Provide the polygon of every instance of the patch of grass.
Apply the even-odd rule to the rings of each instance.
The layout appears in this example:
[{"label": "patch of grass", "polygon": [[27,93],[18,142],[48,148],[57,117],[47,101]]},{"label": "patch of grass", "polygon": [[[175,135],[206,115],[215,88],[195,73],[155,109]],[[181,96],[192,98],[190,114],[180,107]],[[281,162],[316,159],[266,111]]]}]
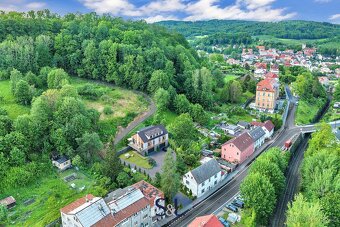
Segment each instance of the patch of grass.
[{"label": "patch of grass", "polygon": [[238,77],[232,74],[227,74],[224,78],[224,82],[226,83],[233,80],[237,78]]},{"label": "patch of grass", "polygon": [[312,102],[308,102],[304,100],[299,100],[299,104],[297,108],[296,114],[295,123],[299,125],[308,124],[313,120],[316,115],[318,111],[321,107],[323,103],[322,100],[315,100]]},{"label": "patch of grass", "polygon": [[15,119],[19,116],[24,114],[28,114],[30,110],[31,109],[27,106],[24,106],[16,103],[15,99],[11,91],[10,85],[10,81],[8,80],[4,80],[6,81],[0,81],[0,96],[4,97],[2,101],[0,101],[0,107],[5,108],[3,109],[7,110],[8,114],[11,119]]},{"label": "patch of grass", "polygon": [[[17,204],[14,208],[10,210],[8,222],[4,224],[11,226],[44,226],[50,223],[60,217],[60,208],[61,208],[72,202],[88,193],[91,193],[91,187],[93,180],[89,178],[82,173],[77,171],[82,178],[74,181],[77,186],[81,186],[86,185],[85,190],[81,191],[70,188],[68,184],[64,182],[62,176],[71,174],[72,170],[68,170],[60,174],[54,171],[49,172],[46,176],[39,179],[33,184],[25,187],[15,188],[5,192],[0,198],[11,195],[17,200]],[[34,198],[34,202],[25,206],[24,202]],[[74,182],[69,182],[70,184]]]},{"label": "patch of grass", "polygon": [[[130,151],[126,153],[119,156],[121,157],[118,157],[131,163],[132,163],[136,164],[138,167],[147,168],[145,169],[150,169],[153,167],[149,164],[148,159],[148,158],[141,155],[134,151]],[[125,157],[126,154],[129,154],[130,156],[129,158]]]},{"label": "patch of grass", "polygon": [[175,113],[171,111],[168,110],[160,112],[160,114],[164,120],[165,124],[168,125],[172,123],[178,115]]}]

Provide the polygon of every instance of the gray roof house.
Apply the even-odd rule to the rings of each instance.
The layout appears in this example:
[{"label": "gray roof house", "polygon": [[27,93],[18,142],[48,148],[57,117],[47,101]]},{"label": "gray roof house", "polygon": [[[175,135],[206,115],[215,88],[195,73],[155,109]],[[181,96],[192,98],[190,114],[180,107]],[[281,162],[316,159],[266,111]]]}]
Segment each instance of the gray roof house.
[{"label": "gray roof house", "polygon": [[264,142],[266,133],[265,132],[262,128],[263,127],[257,127],[253,129],[248,132],[248,133],[252,138],[254,141],[254,143],[255,149],[260,147]]},{"label": "gray roof house", "polygon": [[157,125],[155,126],[150,126],[142,129],[135,134],[130,138],[129,139],[129,143],[128,145],[143,155],[147,155],[150,152],[161,150],[164,150],[168,145],[168,132],[164,126],[162,125]]},{"label": "gray roof house", "polygon": [[237,123],[237,127],[238,126],[244,129],[249,129],[251,125],[250,124],[250,123],[244,121],[240,121]]},{"label": "gray roof house", "polygon": [[190,171],[183,176],[183,182],[182,182],[186,188],[190,190],[193,195],[199,197],[213,188],[222,180],[223,175],[222,170],[219,164],[216,160],[212,158],[212,159],[204,163],[200,166]]}]

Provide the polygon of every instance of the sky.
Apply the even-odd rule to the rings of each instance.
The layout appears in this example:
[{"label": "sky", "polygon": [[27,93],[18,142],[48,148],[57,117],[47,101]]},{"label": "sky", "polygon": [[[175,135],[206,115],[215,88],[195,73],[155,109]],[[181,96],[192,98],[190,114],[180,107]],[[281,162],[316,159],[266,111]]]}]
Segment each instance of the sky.
[{"label": "sky", "polygon": [[297,20],[308,20],[328,22],[340,24],[340,0],[0,0],[0,10],[9,11],[24,11],[46,9],[62,15],[69,13],[82,12],[80,13],[94,12],[101,14],[108,13],[112,15],[130,19],[143,19],[150,23],[163,20],[178,20],[191,21],[217,19],[228,19],[245,20],[266,21]]}]

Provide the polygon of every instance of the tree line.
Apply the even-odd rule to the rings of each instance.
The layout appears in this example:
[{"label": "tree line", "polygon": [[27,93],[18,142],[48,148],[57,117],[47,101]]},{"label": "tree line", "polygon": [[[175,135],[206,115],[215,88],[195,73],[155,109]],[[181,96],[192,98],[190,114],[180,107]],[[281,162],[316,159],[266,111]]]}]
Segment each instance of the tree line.
[{"label": "tree line", "polygon": [[318,126],[317,132],[313,133],[309,143],[308,149],[305,152],[301,170],[301,176],[302,180],[300,193],[296,196],[294,201],[288,206],[287,215],[287,226],[340,226],[340,206],[338,202],[340,199],[340,193],[339,189],[340,183],[340,171],[339,167],[340,159],[340,149],[336,138],[329,124],[323,123]]}]

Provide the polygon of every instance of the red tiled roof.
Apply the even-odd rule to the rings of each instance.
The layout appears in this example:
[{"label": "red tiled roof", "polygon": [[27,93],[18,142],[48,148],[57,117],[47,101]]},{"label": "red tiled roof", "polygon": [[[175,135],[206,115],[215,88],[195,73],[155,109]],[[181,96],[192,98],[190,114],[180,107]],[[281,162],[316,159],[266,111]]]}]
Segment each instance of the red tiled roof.
[{"label": "red tiled roof", "polygon": [[211,214],[212,215],[208,215],[195,218],[188,226],[189,227],[223,227],[223,225],[218,219],[215,215]]},{"label": "red tiled roof", "polygon": [[265,78],[273,79],[274,78],[278,78],[278,75],[274,73],[270,72],[268,72],[265,76]]},{"label": "red tiled roof", "polygon": [[266,120],[268,121],[265,121],[263,126],[269,131],[269,132],[275,128],[275,126],[270,120]]},{"label": "red tiled roof", "polygon": [[112,220],[113,226],[114,226],[118,224],[125,219],[129,217],[138,212],[149,205],[149,200],[144,197],[143,198],[121,210],[118,212],[113,214],[113,222]]},{"label": "red tiled roof", "polygon": [[111,227],[115,226],[115,223],[112,215],[111,213],[109,214],[93,225],[93,227]]},{"label": "red tiled roof", "polygon": [[256,126],[264,127],[270,132],[273,128],[274,130],[275,125],[269,120],[266,121],[262,123],[263,122],[257,122],[255,121],[251,122],[251,125]]},{"label": "red tiled roof", "polygon": [[149,201],[151,207],[153,207],[154,206],[156,197],[164,198],[164,193],[159,189],[155,187],[147,182],[143,180],[140,181],[132,185],[132,187],[139,189],[143,194]]},{"label": "red tiled roof", "polygon": [[79,199],[64,207],[60,209],[61,211],[61,212],[66,214],[72,211],[77,208],[86,203],[86,200],[93,200],[91,199],[96,198],[91,194],[89,194],[84,197],[80,198]]},{"label": "red tiled roof", "polygon": [[16,201],[13,196],[8,196],[10,197],[5,198],[1,200],[0,199],[0,204],[7,206],[12,204],[16,202]]},{"label": "red tiled roof", "polygon": [[274,92],[273,80],[269,78],[267,78],[263,80],[259,82],[258,81],[257,87],[257,91],[269,91]]},{"label": "red tiled roof", "polygon": [[253,144],[253,140],[251,136],[246,132],[245,132],[240,135],[228,141],[224,144],[223,145],[229,144],[231,143],[235,145],[241,152],[245,151],[247,148]]}]

